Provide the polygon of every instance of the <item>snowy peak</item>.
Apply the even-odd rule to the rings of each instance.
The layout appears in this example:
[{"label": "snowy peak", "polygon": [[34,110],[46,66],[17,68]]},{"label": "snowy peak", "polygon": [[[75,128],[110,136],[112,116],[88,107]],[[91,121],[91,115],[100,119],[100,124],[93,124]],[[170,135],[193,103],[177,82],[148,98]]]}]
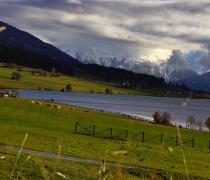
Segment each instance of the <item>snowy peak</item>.
[{"label": "snowy peak", "polygon": [[85,50],[80,50],[76,52],[75,57],[77,59],[81,62],[83,63],[90,64],[96,64],[101,65],[107,67],[113,67],[127,70],[132,71],[136,73],[141,73],[151,75],[153,75],[157,77],[163,77],[162,71],[158,65],[147,60],[135,58],[135,57],[128,56],[124,57],[99,57],[99,58],[95,55],[93,50],[83,49]]}]

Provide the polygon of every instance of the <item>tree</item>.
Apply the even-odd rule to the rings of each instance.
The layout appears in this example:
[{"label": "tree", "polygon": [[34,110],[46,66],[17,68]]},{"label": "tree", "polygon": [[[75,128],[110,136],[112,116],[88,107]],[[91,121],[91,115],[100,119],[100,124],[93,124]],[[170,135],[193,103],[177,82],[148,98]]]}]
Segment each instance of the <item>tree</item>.
[{"label": "tree", "polygon": [[105,94],[112,94],[113,93],[111,89],[107,88],[105,90]]},{"label": "tree", "polygon": [[160,124],[161,122],[161,116],[160,112],[155,112],[153,115],[153,119],[155,123]]},{"label": "tree", "polygon": [[206,121],[205,124],[206,126],[209,130],[210,132],[210,116],[209,116]]},{"label": "tree", "polygon": [[188,117],[186,122],[188,126],[189,124],[189,128],[195,128],[195,127],[197,124],[197,122],[194,116],[192,115],[188,116]]},{"label": "tree", "polygon": [[171,115],[169,113],[165,112],[164,112],[161,117],[161,124],[169,125],[171,120]]},{"label": "tree", "polygon": [[72,87],[70,83],[66,85],[65,89],[68,91],[72,91]]},{"label": "tree", "polygon": [[16,80],[20,80],[22,76],[21,74],[17,72],[13,72],[11,75],[11,79]]}]

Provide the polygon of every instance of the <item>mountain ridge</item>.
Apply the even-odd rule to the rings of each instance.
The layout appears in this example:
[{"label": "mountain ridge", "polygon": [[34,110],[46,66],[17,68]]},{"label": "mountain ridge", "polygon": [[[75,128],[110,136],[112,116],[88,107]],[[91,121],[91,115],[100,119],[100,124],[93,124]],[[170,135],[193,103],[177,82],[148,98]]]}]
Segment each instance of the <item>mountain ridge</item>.
[{"label": "mountain ridge", "polygon": [[15,48],[16,48],[29,51],[35,53],[39,53],[55,60],[56,61],[58,61],[58,59],[64,63],[71,64],[79,64],[81,63],[68,54],[64,52],[52,45],[43,41],[29,33],[25,31],[20,30],[4,22],[0,21],[0,26],[2,26],[6,27],[6,30],[0,33],[0,44],[8,47]]},{"label": "mountain ridge", "polygon": [[176,84],[182,85],[183,84],[192,89],[202,91],[210,92],[210,72],[206,72],[208,73],[203,74],[193,78],[194,77],[186,79],[176,82]]}]

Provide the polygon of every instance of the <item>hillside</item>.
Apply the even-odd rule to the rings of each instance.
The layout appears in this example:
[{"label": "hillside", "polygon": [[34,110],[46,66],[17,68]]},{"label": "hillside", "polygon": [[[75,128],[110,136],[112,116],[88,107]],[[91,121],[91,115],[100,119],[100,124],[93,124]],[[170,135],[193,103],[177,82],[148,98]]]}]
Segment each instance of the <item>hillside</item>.
[{"label": "hillside", "polygon": [[57,48],[50,44],[44,42],[38,38],[24,31],[22,31],[1,21],[0,22],[0,27],[6,27],[6,30],[0,33],[0,44],[7,47],[18,49],[25,50],[29,52],[40,54],[40,55],[44,55],[62,64],[79,64],[79,62],[75,59],[69,55],[63,52]]},{"label": "hillside", "polygon": [[[208,169],[210,168],[209,162],[210,158],[208,146],[209,137],[209,133],[190,130],[180,129],[181,137],[184,142],[189,142],[184,144],[184,149],[180,146],[176,146],[176,142],[175,138],[178,133],[177,129],[172,127],[161,126],[134,120],[129,118],[108,113],[99,112],[87,109],[71,107],[62,105],[60,109],[54,108],[55,104],[51,104],[43,102],[36,102],[29,100],[18,99],[0,98],[0,129],[1,127],[0,140],[1,144],[15,145],[20,146],[26,133],[29,135],[23,148],[59,153],[83,158],[104,159],[116,162],[126,163],[154,169],[155,170],[145,169],[119,169],[106,167],[109,171],[109,176],[119,171],[124,174],[131,175],[126,179],[141,178],[146,172],[148,176],[170,179],[171,175],[175,178],[179,173],[181,177],[186,177],[185,170],[185,165],[183,161],[182,150],[184,151],[188,169],[190,176],[197,176],[205,178],[210,176]],[[52,176],[55,172],[59,172],[68,176],[86,173],[97,179],[98,175],[98,171],[89,170],[91,166],[88,162],[84,167],[80,166],[79,171],[74,171],[70,170],[78,167],[75,163],[71,163],[71,168],[68,163],[53,159],[44,160],[42,157],[33,155],[29,157],[21,155],[20,163],[16,166],[15,175],[21,170],[21,175],[25,177],[33,176],[35,171],[36,177],[44,175],[40,172],[40,168],[46,167],[45,172],[49,171]],[[14,163],[15,157],[10,157],[14,154],[9,149],[5,151],[0,150],[1,157],[5,156],[0,162],[0,174],[4,175],[8,175],[11,167]],[[75,134],[75,125],[77,121],[84,127],[96,125],[95,135],[100,132],[105,132],[95,137],[92,135]],[[89,134],[94,129],[85,130],[79,125],[76,132]],[[128,129],[128,138],[123,141],[113,137],[125,138],[121,133]],[[110,132],[104,131],[109,128],[113,128],[111,139],[102,137],[110,136]],[[164,134],[164,144],[160,144],[160,134]],[[145,131],[145,142],[142,142],[142,131]],[[54,173],[55,166],[50,165],[49,161],[57,165]],[[192,137],[195,141],[194,148],[192,148]],[[156,139],[146,140],[156,136]],[[111,177],[108,179],[115,179]]]},{"label": "hillside", "polygon": [[[13,67],[5,67],[2,65],[0,65],[0,88],[5,88],[26,89],[39,89],[39,88],[47,90],[55,90],[59,91],[64,88],[69,82],[72,86],[72,91],[77,92],[87,92],[104,93],[106,88],[108,88],[112,90],[114,94],[145,94],[147,93],[142,90],[132,89],[126,89],[120,88],[118,84],[99,81],[92,79],[86,79],[83,77],[78,77],[63,75],[58,76],[60,77],[56,77],[50,76],[51,72],[44,72],[49,74],[40,75],[37,73],[33,74],[36,70],[34,69],[22,67],[21,68]],[[11,79],[11,75],[13,72],[17,72],[21,74],[21,76],[22,76],[20,80],[13,80]]]}]

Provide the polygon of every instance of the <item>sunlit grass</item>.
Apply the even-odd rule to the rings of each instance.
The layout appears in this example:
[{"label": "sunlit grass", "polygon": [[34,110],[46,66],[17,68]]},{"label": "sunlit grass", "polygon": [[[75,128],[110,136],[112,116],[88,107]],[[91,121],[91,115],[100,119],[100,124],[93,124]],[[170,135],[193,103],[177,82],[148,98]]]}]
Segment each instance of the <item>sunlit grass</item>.
[{"label": "sunlit grass", "polygon": [[[33,104],[30,100],[14,99],[8,99],[0,98],[0,126],[1,130],[0,137],[0,142],[12,145],[20,145],[26,133],[30,133],[24,147],[34,149],[53,152],[58,152],[58,146],[63,147],[59,150],[61,154],[68,154],[81,157],[99,159],[103,160],[105,152],[107,152],[106,159],[113,161],[134,164],[148,167],[156,169],[161,169],[168,172],[174,171],[186,174],[182,151],[178,145],[176,148],[175,141],[169,143],[165,142],[162,146],[159,139],[155,139],[145,143],[141,143],[141,137],[132,138],[132,134],[136,134],[144,129],[145,133],[145,139],[163,133],[165,138],[173,136],[177,136],[177,129],[171,127],[161,126],[135,121],[131,119],[109,113],[98,112],[81,108],[70,107],[61,105],[61,109],[56,109],[51,107],[47,107],[47,103]],[[188,167],[189,175],[210,176],[210,156],[208,148],[208,142],[210,138],[209,133],[189,130],[181,130],[180,131],[182,139],[188,139],[195,138],[195,148],[191,148],[191,144],[184,144],[184,150],[185,156]],[[129,129],[129,137],[127,141],[112,140],[88,136],[76,134],[74,134],[75,122],[79,122],[85,126],[96,124],[96,131],[101,131],[108,128],[113,128],[113,134],[119,134],[122,130]],[[59,172],[57,167],[54,173]]]},{"label": "sunlit grass", "polygon": [[12,72],[14,72],[17,70],[14,68],[9,68],[1,67],[0,65],[0,88],[7,88],[28,89],[37,89],[40,87],[44,89],[51,90],[55,90],[59,91],[65,87],[69,82],[72,86],[72,91],[77,92],[87,92],[104,93],[106,88],[112,89],[113,93],[118,94],[147,94],[149,93],[142,91],[144,90],[136,89],[127,89],[119,88],[119,84],[115,83],[111,83],[107,82],[99,81],[92,79],[85,79],[84,77],[64,76],[56,77],[46,76],[32,75],[29,68],[22,68],[21,75],[22,73],[22,78],[19,80],[12,80],[11,77]]}]

